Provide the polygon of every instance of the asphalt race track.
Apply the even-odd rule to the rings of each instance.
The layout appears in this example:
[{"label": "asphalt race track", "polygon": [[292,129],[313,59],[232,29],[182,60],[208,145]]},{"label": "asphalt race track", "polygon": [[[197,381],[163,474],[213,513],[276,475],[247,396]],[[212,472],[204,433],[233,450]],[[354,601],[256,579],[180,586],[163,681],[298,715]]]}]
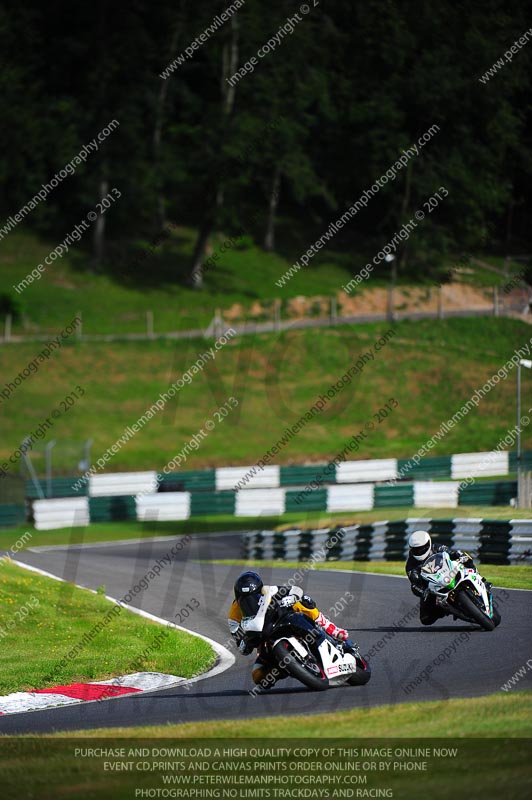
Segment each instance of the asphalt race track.
[{"label": "asphalt race track", "polygon": [[[497,589],[493,592],[503,619],[500,627],[490,634],[450,618],[424,629],[413,610],[418,606],[405,578],[317,570],[305,572],[299,583],[316,601],[320,609],[349,630],[365,655],[373,651],[370,661],[373,673],[370,683],[364,687],[343,687],[315,694],[290,679],[258,697],[248,693],[254,687],[249,674],[254,659],[236,654],[236,664],[215,677],[192,684],[188,690],[183,687],[105,701],[0,717],[0,734],[25,734],[107,727],[157,724],[327,712],[392,703],[476,696],[496,692],[531,656],[532,592]],[[240,558],[240,534],[197,535],[130,603],[170,621],[194,597],[201,605],[188,618],[186,627],[227,645],[228,635],[226,616],[232,597],[232,585],[243,567],[200,563],[198,559]],[[162,562],[177,540],[172,537],[137,542],[33,549],[22,552],[16,559],[92,589],[105,585],[107,594],[120,599],[143,578],[157,558]],[[264,568],[261,572],[266,583],[284,583],[295,573],[292,569]],[[532,671],[528,671],[513,691],[532,688]],[[433,672],[418,677],[431,664]],[[335,617],[331,608],[344,609]],[[443,653],[438,664],[432,664]]]}]

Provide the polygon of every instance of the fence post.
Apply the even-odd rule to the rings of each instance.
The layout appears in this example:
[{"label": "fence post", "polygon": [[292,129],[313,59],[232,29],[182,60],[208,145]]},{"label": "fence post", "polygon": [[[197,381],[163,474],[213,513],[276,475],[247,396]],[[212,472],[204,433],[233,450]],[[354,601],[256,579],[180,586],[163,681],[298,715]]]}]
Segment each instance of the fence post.
[{"label": "fence post", "polygon": [[496,285],[493,290],[493,300],[494,312],[494,316],[497,317],[499,316],[499,299],[498,288]]},{"label": "fence post", "polygon": [[280,329],[281,315],[281,298],[274,298],[274,329],[277,333]]},{"label": "fence post", "polygon": [[395,319],[394,308],[394,287],[390,286],[388,289],[388,318],[392,323]]},{"label": "fence post", "polygon": [[219,339],[222,333],[223,325],[223,319],[221,311],[218,307],[215,312],[214,329],[215,339]]},{"label": "fence post", "polygon": [[146,316],[147,338],[154,338],[153,312],[152,310],[146,310]]},{"label": "fence post", "polygon": [[333,326],[337,325],[338,317],[337,303],[337,299],[336,295],[332,295],[330,303],[330,322]]},{"label": "fence post", "polygon": [[4,340],[6,341],[10,341],[11,337],[12,315],[9,313],[7,313],[5,319],[5,325]]},{"label": "fence post", "polygon": [[76,333],[76,338],[81,341],[82,337],[82,326],[83,328],[82,312],[78,310],[77,315],[78,319],[79,317],[79,325],[77,326]]},{"label": "fence post", "polygon": [[51,498],[53,493],[52,490],[52,460],[51,449],[56,445],[56,440],[51,440],[46,444],[45,451],[46,479],[47,493],[47,497]]},{"label": "fence post", "polygon": [[439,286],[438,303],[438,319],[442,320],[444,318],[443,307],[443,286],[441,285]]}]

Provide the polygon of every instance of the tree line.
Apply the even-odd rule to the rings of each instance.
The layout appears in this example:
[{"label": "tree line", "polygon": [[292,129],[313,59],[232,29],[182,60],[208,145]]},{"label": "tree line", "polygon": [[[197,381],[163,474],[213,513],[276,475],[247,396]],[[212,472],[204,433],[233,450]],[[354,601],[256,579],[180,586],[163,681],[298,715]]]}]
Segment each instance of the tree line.
[{"label": "tree line", "polygon": [[[327,224],[345,211],[431,129],[438,130],[334,239],[334,251],[369,251],[387,241],[442,184],[449,191],[444,203],[427,217],[397,255],[402,269],[413,272],[431,270],[436,256],[484,247],[525,253],[531,242],[531,41],[487,79],[481,77],[529,28],[525,6],[516,0],[479,0],[460,7],[449,0],[379,0],[294,3],[251,0],[162,0],[154,5],[138,0],[73,4],[58,0],[43,4],[34,0],[24,4],[5,2],[0,13],[0,40],[5,64],[0,76],[3,98],[2,225],[92,140],[99,145],[24,218],[23,226],[50,237],[69,229],[116,186],[122,199],[96,221],[82,246],[89,246],[94,266],[100,267],[140,236],[158,241],[171,224],[191,226],[198,232],[186,274],[175,277],[202,288],[212,232],[242,233],[266,249],[298,256]],[[119,124],[100,142],[98,136],[113,119]]]}]

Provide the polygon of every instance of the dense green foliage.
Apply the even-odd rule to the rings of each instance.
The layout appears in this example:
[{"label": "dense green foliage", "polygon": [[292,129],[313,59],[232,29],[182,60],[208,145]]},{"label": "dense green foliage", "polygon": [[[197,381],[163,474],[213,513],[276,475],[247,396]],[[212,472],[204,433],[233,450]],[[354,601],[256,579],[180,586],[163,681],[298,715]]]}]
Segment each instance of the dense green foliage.
[{"label": "dense green foliage", "polygon": [[[101,252],[91,230],[75,249],[95,249],[95,263],[123,283],[146,279],[145,261],[132,255],[140,237],[155,242],[167,223],[197,228],[200,252],[215,229],[263,244],[294,260],[434,124],[440,130],[335,238],[334,249],[372,254],[443,184],[450,194],[401,249],[401,271],[429,271],[435,253],[465,251],[483,245],[517,252],[529,246],[530,184],[532,161],[529,82],[532,47],[526,44],[487,81],[478,80],[527,30],[526,8],[516,0],[476,0],[459,9],[450,0],[400,3],[385,0],[309,2],[307,14],[278,0],[249,0],[164,78],[164,71],[230,5],[228,0],[210,0],[80,4],[53,2],[6,3],[0,13],[0,39],[4,63],[0,79],[3,98],[2,220],[14,214],[113,119],[119,126],[21,222],[58,243],[115,186],[122,195],[106,213]],[[189,281],[192,254],[150,264],[149,279],[160,284]],[[285,30],[276,47],[231,87],[228,79],[284,26]],[[279,202],[267,238],[268,207],[277,188]],[[294,19],[293,32],[286,33],[287,17]],[[320,253],[309,268],[320,264]]]}]

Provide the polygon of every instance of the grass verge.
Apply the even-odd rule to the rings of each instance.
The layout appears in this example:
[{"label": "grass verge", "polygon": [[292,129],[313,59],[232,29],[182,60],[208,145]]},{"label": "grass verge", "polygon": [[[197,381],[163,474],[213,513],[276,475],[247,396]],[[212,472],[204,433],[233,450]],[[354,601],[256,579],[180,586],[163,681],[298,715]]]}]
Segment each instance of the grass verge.
[{"label": "grass verge", "polygon": [[129,728],[99,729],[68,734],[68,736],[81,735],[92,738],[125,736],[132,737],[210,738],[223,737],[237,738],[264,737],[295,737],[300,738],[351,737],[363,738],[394,737],[440,737],[532,737],[532,691],[521,691],[510,694],[490,695],[486,697],[388,705],[333,713],[263,718],[258,725],[256,720],[240,720],[236,727],[234,721],[217,721]]},{"label": "grass verge", "polygon": [[102,680],[139,671],[157,671],[187,677],[198,674],[215,663],[215,654],[208,643],[187,633],[156,624],[124,609],[110,616],[109,611],[119,608],[100,595],[32,573],[4,560],[0,568],[0,635],[2,642],[0,649],[0,694],[77,682]]}]

